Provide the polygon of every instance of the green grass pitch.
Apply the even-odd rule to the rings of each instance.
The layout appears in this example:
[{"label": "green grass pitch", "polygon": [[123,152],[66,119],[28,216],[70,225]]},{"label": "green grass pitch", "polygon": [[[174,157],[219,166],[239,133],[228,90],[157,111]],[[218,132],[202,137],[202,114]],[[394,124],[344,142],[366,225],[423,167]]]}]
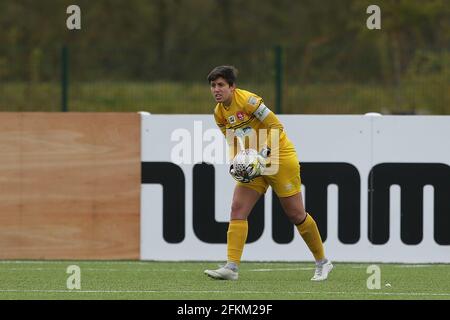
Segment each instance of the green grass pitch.
[{"label": "green grass pitch", "polygon": [[[321,282],[309,281],[314,272],[314,263],[260,262],[243,262],[240,269],[240,279],[236,281],[220,281],[211,279],[203,274],[203,270],[217,267],[217,262],[91,261],[0,261],[0,299],[121,299],[207,300],[211,299],[256,300],[280,300],[373,299],[388,299],[392,300],[409,299],[450,299],[450,264],[380,264],[381,278],[379,289],[367,289],[367,279],[373,274],[366,272],[369,264],[344,263],[334,262],[335,267],[327,281]],[[77,265],[80,269],[80,289],[67,289],[67,283],[72,274],[66,272],[69,265]]]}]

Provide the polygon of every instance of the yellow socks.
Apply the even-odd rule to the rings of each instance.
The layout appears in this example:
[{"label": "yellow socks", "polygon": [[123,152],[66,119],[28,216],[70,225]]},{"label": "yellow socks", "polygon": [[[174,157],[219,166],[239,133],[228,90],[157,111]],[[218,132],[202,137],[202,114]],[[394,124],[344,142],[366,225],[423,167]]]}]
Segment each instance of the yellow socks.
[{"label": "yellow socks", "polygon": [[[239,266],[244,247],[248,233],[248,224],[247,220],[231,220],[229,224],[227,235],[227,261],[235,264]],[[306,219],[300,224],[296,226],[300,234],[314,256],[315,260],[319,261],[325,258],[323,245],[318,228],[313,218],[308,213]]]},{"label": "yellow socks", "polygon": [[238,266],[240,262],[243,251],[244,246],[247,238],[248,232],[248,224],[247,220],[231,220],[229,224],[227,235],[227,246],[228,262],[233,262]]},{"label": "yellow socks", "polygon": [[318,261],[322,260],[325,258],[324,254],[324,250],[320,234],[315,221],[308,213],[305,220],[300,224],[296,226],[300,234],[314,256],[315,260]]}]

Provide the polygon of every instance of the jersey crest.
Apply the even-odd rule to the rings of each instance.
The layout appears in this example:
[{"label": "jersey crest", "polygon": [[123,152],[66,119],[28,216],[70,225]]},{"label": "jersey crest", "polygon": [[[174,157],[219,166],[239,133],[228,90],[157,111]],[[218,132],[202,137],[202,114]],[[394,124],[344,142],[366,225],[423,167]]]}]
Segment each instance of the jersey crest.
[{"label": "jersey crest", "polygon": [[238,111],[236,114],[237,118],[241,121],[244,119],[245,115],[245,113],[241,111]]}]

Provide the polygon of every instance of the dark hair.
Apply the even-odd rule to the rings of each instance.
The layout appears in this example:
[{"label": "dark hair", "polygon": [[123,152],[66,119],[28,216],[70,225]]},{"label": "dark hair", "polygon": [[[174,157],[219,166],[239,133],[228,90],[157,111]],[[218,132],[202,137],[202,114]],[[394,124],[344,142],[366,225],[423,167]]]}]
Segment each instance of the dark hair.
[{"label": "dark hair", "polygon": [[235,84],[238,73],[238,70],[233,66],[220,66],[216,67],[208,74],[207,79],[209,83],[221,77],[225,79],[227,83],[231,86],[231,85]]}]

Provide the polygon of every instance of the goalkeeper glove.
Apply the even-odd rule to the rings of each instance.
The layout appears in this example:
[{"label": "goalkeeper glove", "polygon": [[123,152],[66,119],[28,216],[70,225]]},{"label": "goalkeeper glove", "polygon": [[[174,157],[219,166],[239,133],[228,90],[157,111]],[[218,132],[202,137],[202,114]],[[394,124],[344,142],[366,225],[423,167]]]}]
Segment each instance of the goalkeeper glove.
[{"label": "goalkeeper glove", "polygon": [[265,159],[269,157],[271,153],[271,149],[269,147],[265,146],[260,152],[259,155],[260,155]]},{"label": "goalkeeper glove", "polygon": [[271,149],[270,148],[266,146],[259,152],[257,158],[259,162],[261,165],[260,175],[262,174],[268,162],[268,157],[269,157],[271,153]]}]

